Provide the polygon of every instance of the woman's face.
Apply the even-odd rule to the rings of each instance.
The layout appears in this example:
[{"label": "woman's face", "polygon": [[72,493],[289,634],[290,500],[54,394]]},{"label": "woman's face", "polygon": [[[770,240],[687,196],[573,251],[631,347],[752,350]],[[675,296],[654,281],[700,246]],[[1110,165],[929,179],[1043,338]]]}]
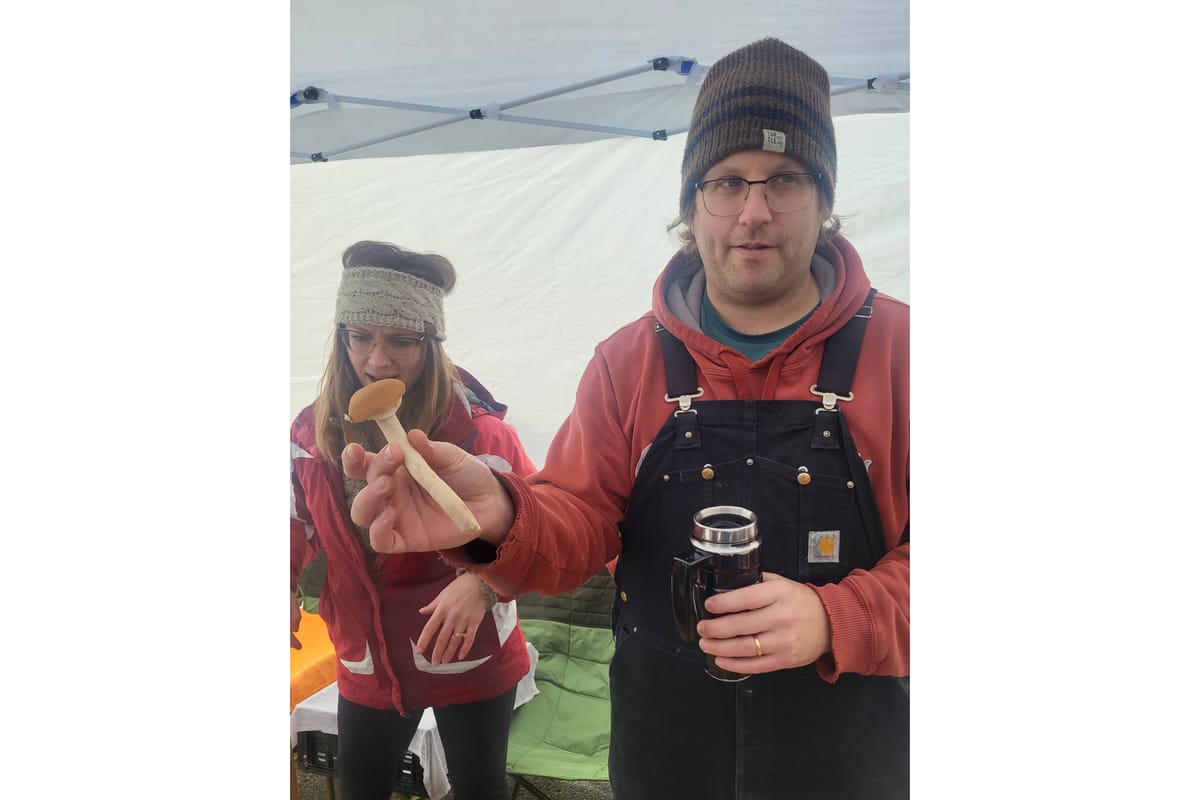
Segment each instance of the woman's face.
[{"label": "woman's face", "polygon": [[339,339],[361,384],[365,386],[382,379],[401,379],[409,390],[413,388],[423,371],[428,356],[423,333],[407,329],[359,323],[346,324],[344,331],[339,331]]}]

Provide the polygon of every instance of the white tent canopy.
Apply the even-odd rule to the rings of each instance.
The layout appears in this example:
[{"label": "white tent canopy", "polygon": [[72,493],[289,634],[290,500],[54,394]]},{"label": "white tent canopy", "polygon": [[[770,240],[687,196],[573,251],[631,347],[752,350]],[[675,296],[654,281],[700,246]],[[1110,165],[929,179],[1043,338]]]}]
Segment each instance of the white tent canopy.
[{"label": "white tent canopy", "polygon": [[[579,376],[596,343],[649,308],[652,283],[677,244],[665,229],[676,215],[684,132],[659,139],[509,122],[502,118],[464,119],[367,147],[340,148],[413,126],[396,118],[410,113],[441,122],[449,115],[320,102],[293,108],[292,216],[292,413],[311,401],[332,340],[332,313],[343,248],[360,239],[379,239],[448,256],[458,270],[459,284],[446,300],[449,354],[511,407],[509,417],[537,463],[572,405]],[[293,0],[293,92],[314,85],[329,96],[371,98],[458,109],[485,108],[636,67],[655,57],[694,59],[701,71],[726,52],[767,35],[777,36],[816,57],[833,76],[886,88],[856,89],[835,97],[839,163],[836,210],[878,288],[905,300],[908,296],[908,118],[907,5],[891,2],[674,3],[653,5],[620,0],[593,9],[540,4],[535,18],[524,2],[405,4]],[[570,119],[648,131],[687,125],[696,86],[675,71],[649,71],[499,113]],[[329,161],[313,163],[306,153],[324,152]],[[660,83],[628,88],[628,81]]]},{"label": "white tent canopy", "polygon": [[768,4],[738,0],[716,3],[649,3],[620,0],[599,4],[540,4],[534,14],[527,0],[499,0],[485,4],[454,2],[431,4],[293,0],[292,161],[406,155],[591,141],[614,133],[661,140],[686,131],[698,84],[711,62],[727,52],[769,34],[804,49],[825,66],[831,78],[835,114],[908,110],[908,8],[903,2],[784,2]]}]

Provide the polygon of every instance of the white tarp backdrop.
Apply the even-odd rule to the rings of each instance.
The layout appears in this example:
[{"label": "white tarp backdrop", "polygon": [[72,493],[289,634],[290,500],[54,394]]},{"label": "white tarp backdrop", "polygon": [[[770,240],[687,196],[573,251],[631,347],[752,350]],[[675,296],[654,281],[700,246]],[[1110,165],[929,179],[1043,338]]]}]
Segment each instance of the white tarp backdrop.
[{"label": "white tarp backdrop", "polygon": [[[676,214],[684,131],[658,141],[469,118],[314,163],[292,157],[292,413],[311,401],[332,340],[332,312],[343,248],[359,239],[379,239],[447,256],[458,269],[459,284],[447,299],[447,352],[511,407],[509,415],[537,464],[571,406],[580,373],[597,342],[648,309],[653,281],[677,245],[665,228]],[[385,98],[441,107],[483,107],[620,71],[657,56],[686,56],[705,66],[734,48],[772,34],[817,57],[834,77],[908,76],[907,4],[887,2],[784,2],[769,6],[738,2],[652,5],[620,0],[595,9],[542,4],[533,18],[526,2],[408,4],[292,0],[292,92],[312,84],[338,96]],[[847,236],[862,253],[868,272],[880,290],[908,300],[908,100],[905,80],[898,91],[850,92],[834,102],[839,161],[836,209]],[[685,97],[684,127],[695,87],[675,73],[654,73],[646,77],[674,84],[628,91],[623,80],[545,103],[557,112],[604,115],[604,124],[646,129],[668,127],[679,97]],[[316,103],[293,109],[292,154],[332,150],[409,124],[375,120],[374,110]],[[902,113],[851,113],[867,109]]]}]

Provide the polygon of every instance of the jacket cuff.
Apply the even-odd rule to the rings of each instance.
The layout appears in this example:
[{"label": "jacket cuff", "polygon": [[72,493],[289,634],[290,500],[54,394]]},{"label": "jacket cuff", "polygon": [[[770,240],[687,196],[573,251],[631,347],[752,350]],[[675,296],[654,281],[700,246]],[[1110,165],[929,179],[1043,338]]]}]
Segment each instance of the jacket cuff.
[{"label": "jacket cuff", "polygon": [[478,538],[460,547],[441,552],[447,563],[476,573],[502,596],[514,597],[520,594],[516,589],[520,579],[529,568],[534,550],[532,542],[534,524],[532,496],[529,484],[514,474],[492,470],[512,499],[514,507],[514,523],[500,544],[495,545]]},{"label": "jacket cuff", "polygon": [[833,584],[814,586],[810,584],[821,600],[830,622],[831,652],[820,657],[815,663],[818,676],[833,684],[842,673],[853,672],[865,672],[871,662],[875,644],[875,638],[867,606],[849,585]]}]

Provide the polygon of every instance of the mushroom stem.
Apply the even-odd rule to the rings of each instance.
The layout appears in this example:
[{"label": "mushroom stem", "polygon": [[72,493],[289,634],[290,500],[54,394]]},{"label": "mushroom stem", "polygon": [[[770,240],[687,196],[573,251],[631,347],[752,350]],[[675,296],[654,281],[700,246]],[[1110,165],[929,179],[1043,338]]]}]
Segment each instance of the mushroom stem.
[{"label": "mushroom stem", "polygon": [[394,415],[375,420],[388,442],[399,446],[404,453],[404,463],[411,476],[427,491],[435,502],[445,511],[464,533],[472,533],[481,531],[481,526],[465,503],[429,465],[422,455],[411,444],[403,427]]}]

